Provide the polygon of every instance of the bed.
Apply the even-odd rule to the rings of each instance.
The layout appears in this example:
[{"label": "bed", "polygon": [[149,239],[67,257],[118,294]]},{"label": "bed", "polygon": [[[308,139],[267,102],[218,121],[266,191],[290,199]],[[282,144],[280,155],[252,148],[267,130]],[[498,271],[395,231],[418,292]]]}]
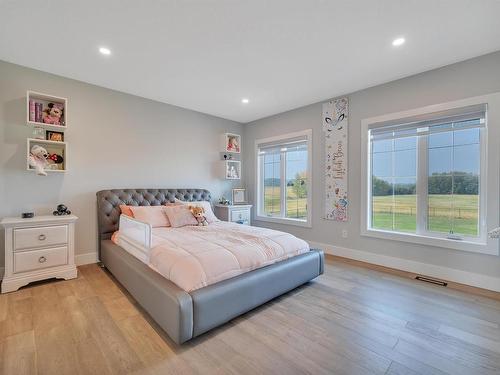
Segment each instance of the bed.
[{"label": "bed", "polygon": [[[175,343],[180,344],[204,333],[264,303],[313,279],[323,273],[324,256],[322,251],[313,249],[292,257],[188,292],[155,271],[128,251],[111,240],[112,235],[118,230],[120,221],[120,205],[143,206],[156,206],[174,202],[177,199],[190,202],[201,201],[211,201],[210,191],[202,189],[115,189],[99,191],[97,195],[99,258],[102,263],[161,327]],[[148,241],[149,232],[145,237],[137,241],[146,247],[152,245]]]}]

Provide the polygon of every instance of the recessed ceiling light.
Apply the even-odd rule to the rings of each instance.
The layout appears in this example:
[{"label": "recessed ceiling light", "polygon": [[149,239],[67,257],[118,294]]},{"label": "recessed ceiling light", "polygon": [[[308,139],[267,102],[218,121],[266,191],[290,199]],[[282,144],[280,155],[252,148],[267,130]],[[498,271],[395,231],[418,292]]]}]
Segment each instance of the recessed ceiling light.
[{"label": "recessed ceiling light", "polygon": [[248,98],[244,98],[240,101],[244,104],[248,104],[249,103],[249,99]]},{"label": "recessed ceiling light", "polygon": [[403,45],[405,42],[405,38],[401,37],[394,39],[392,43],[393,46],[397,47]]},{"label": "recessed ceiling light", "polygon": [[111,53],[110,49],[105,47],[100,47],[99,50],[100,53],[104,55],[110,55]]}]

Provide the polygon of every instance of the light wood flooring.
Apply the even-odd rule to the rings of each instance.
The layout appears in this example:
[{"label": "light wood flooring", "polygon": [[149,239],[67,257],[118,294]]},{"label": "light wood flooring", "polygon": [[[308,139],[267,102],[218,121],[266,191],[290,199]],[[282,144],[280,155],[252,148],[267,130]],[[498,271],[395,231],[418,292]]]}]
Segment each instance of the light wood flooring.
[{"label": "light wood flooring", "polygon": [[16,292],[0,296],[0,374],[33,374],[265,374],[479,374],[500,374],[500,301],[428,284],[329,258],[327,262],[325,275],[182,346],[173,344],[107,272],[95,265],[79,267],[79,276],[76,280],[48,282],[28,287]]}]

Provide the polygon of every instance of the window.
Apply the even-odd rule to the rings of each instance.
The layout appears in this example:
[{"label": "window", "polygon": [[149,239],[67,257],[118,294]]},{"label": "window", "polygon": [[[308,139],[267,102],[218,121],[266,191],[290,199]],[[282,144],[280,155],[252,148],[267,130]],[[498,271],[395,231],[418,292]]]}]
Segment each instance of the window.
[{"label": "window", "polygon": [[310,200],[310,193],[312,184],[311,177],[311,130],[256,141],[257,167],[257,220],[281,222],[291,224],[310,226],[311,209]]},{"label": "window", "polygon": [[363,121],[367,150],[365,167],[366,185],[365,225],[364,234],[371,232],[384,233],[393,238],[418,242],[418,238],[485,244],[486,240],[485,168],[486,152],[486,104],[480,104],[431,113],[423,113],[407,118],[389,118],[384,121]]}]

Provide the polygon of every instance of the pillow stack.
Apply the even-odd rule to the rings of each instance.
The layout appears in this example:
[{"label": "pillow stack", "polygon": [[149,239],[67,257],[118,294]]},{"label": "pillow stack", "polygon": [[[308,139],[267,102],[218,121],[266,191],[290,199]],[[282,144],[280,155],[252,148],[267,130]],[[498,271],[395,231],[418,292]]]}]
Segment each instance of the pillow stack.
[{"label": "pillow stack", "polygon": [[168,203],[164,206],[138,206],[120,205],[121,214],[134,218],[142,222],[150,224],[153,228],[158,227],[172,227],[176,228],[189,225],[197,225],[198,223],[196,219],[192,214],[188,206],[196,206],[204,208],[206,219],[209,224],[219,221],[213,212],[210,202],[206,201],[187,202],[176,199],[174,203]]}]

